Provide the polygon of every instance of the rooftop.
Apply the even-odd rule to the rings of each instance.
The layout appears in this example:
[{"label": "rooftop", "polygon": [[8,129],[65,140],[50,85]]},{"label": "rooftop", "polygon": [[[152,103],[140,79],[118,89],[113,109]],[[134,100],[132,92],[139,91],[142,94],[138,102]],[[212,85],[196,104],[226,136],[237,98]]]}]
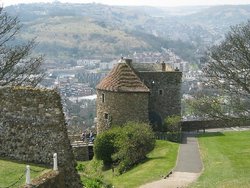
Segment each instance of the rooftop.
[{"label": "rooftop", "polygon": [[104,90],[119,92],[148,92],[150,91],[148,87],[144,84],[127,63],[120,63],[116,65],[109,73],[96,87],[97,89]]}]

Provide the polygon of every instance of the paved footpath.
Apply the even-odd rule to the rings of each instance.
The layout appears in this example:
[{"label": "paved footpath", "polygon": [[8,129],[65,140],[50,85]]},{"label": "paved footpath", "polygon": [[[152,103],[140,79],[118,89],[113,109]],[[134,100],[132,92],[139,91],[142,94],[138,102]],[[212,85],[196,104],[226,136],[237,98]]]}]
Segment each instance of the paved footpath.
[{"label": "paved footpath", "polygon": [[178,155],[177,164],[173,171],[173,172],[170,176],[165,179],[163,179],[143,185],[139,188],[182,188],[187,187],[187,186],[198,178],[203,168],[200,156],[198,143],[196,137],[194,133],[184,133],[183,136],[182,142],[180,146]]}]

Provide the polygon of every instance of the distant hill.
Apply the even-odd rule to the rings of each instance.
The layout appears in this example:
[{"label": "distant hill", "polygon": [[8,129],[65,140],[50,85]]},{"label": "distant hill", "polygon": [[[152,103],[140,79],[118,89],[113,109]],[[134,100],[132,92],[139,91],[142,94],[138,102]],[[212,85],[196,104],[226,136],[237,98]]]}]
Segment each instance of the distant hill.
[{"label": "distant hill", "polygon": [[145,7],[128,7],[110,6],[99,4],[73,4],[51,3],[38,3],[36,4],[24,4],[6,7],[5,10],[13,15],[17,15],[24,26],[22,31],[20,40],[25,40],[36,36],[39,43],[36,52],[43,53],[49,58],[72,59],[93,57],[91,58],[111,59],[115,56],[131,54],[135,52],[150,51],[161,51],[162,47],[167,48],[171,48],[176,54],[189,61],[195,61],[198,52],[205,50],[205,47],[220,41],[226,31],[228,31],[230,25],[234,25],[246,21],[250,18],[250,5],[230,6],[200,7],[184,7],[177,9]]},{"label": "distant hill", "polygon": [[235,25],[246,21],[246,20],[250,18],[250,5],[222,5],[224,6],[219,6],[209,7],[203,10],[194,14],[183,17],[183,20],[188,23],[195,24],[193,23],[222,28],[223,27],[227,27],[231,25]]}]

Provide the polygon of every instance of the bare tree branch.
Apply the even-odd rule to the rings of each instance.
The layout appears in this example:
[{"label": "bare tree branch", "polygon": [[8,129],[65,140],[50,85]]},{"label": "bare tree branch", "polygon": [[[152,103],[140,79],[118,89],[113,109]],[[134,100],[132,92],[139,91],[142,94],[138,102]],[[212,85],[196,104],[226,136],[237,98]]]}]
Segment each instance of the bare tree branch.
[{"label": "bare tree branch", "polygon": [[34,39],[22,44],[16,44],[16,39],[15,38],[19,32],[22,26],[19,21],[16,17],[12,17],[2,10],[0,10],[0,86],[15,85],[23,85],[36,86],[41,80],[44,76],[44,74],[41,70],[41,65],[43,62],[43,56],[32,57],[31,52],[36,44]]}]

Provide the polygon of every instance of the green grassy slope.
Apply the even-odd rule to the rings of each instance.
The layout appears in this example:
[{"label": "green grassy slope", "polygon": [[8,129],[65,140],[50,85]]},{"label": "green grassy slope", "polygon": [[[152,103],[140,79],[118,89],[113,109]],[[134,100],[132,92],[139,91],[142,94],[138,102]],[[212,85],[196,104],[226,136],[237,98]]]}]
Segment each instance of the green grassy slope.
[{"label": "green grassy slope", "polygon": [[199,141],[202,154],[202,158],[204,163],[204,171],[196,183],[189,187],[193,187],[220,188],[224,187],[227,188],[239,188],[237,187],[245,188],[250,187],[250,137],[250,132],[248,131],[246,132],[231,132],[209,134],[208,133],[202,136],[200,136]]},{"label": "green grassy slope", "polygon": [[[116,175],[116,170],[114,176],[111,170],[94,172],[90,172],[96,169],[96,163],[92,161],[90,162],[82,162],[86,168],[85,173],[90,176],[92,173],[93,178],[97,178],[97,176],[102,177],[104,182],[108,182],[118,188],[135,188],[146,183],[161,179],[164,176],[168,174],[170,170],[172,170],[176,163],[177,154],[179,145],[176,143],[165,141],[156,140],[156,146],[154,150],[148,154],[148,159],[144,162],[138,165],[124,174],[118,176]],[[82,175],[82,182],[87,178]]]},{"label": "green grassy slope", "polygon": [[[28,165],[28,164],[24,164],[13,161],[9,161],[1,159],[0,160],[0,187],[7,187],[11,185],[16,182],[17,182],[14,187],[18,187],[25,184],[25,175],[26,165]],[[37,166],[32,164],[29,164],[30,165],[31,173],[31,180],[48,171],[46,168]]]}]

